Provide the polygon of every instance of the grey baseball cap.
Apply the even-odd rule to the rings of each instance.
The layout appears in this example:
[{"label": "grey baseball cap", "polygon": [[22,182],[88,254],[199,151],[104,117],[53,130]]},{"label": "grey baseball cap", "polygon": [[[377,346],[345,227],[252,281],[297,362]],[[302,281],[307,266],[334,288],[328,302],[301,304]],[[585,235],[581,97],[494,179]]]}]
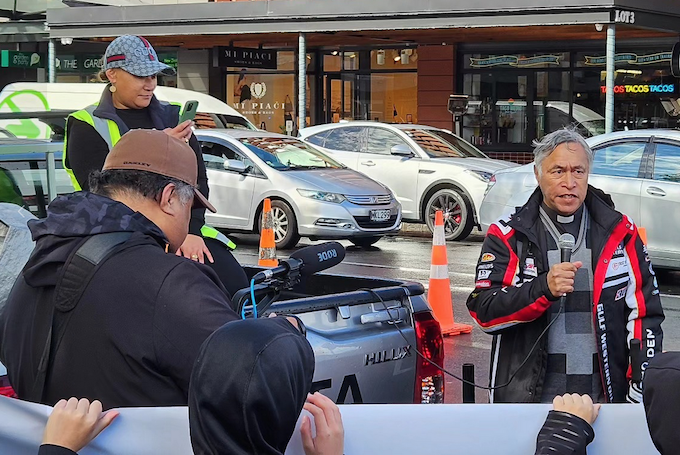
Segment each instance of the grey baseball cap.
[{"label": "grey baseball cap", "polygon": [[130,35],[123,35],[111,42],[107,48],[104,57],[104,69],[120,68],[135,76],[144,77],[155,75],[161,73],[168,75],[175,75],[175,70],[167,64],[160,62],[156,52],[148,41],[144,38],[140,36]]}]

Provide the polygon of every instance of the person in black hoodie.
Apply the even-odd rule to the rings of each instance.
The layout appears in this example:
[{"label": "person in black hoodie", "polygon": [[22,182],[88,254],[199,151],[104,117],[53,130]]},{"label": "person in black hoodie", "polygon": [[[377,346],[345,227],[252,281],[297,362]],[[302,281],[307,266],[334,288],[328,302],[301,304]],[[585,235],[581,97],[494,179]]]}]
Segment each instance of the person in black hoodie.
[{"label": "person in black hoodie", "polygon": [[648,427],[653,443],[661,455],[673,455],[680,452],[680,431],[678,431],[678,422],[680,418],[680,352],[664,352],[654,357],[649,363],[644,374],[644,386],[643,399]]},{"label": "person in black hoodie", "polygon": [[192,373],[189,394],[189,416],[192,447],[196,455],[228,454],[233,455],[275,455],[283,454],[293,433],[303,406],[313,414],[317,431],[316,441],[311,438],[309,418],[303,418],[302,431],[303,445],[307,454],[342,455],[343,435],[340,413],[334,403],[320,394],[308,395],[314,371],[314,354],[304,335],[285,318],[274,318],[239,321],[225,325],[212,334],[203,344]]},{"label": "person in black hoodie", "polygon": [[[58,197],[49,205],[47,218],[28,222],[36,245],[25,267],[17,279],[0,317],[0,360],[7,367],[10,383],[21,399],[49,404],[74,396],[100,400],[106,409],[124,406],[186,405],[191,371],[202,342],[218,327],[237,318],[227,292],[211,268],[173,254],[186,238],[192,204],[215,210],[196,188],[197,170],[194,154],[187,144],[160,131],[136,130],[125,134],[108,155],[102,171],[94,173],[90,181],[94,193],[80,192]],[[108,258],[96,268],[79,298],[65,306],[54,304],[55,287],[62,290],[64,266],[85,241],[104,233],[128,233],[129,238],[115,248]],[[53,328],[66,325],[60,340],[52,339]],[[38,316],[53,305],[55,319]],[[46,366],[44,387],[36,387]],[[49,361],[42,355],[49,351]]]}]

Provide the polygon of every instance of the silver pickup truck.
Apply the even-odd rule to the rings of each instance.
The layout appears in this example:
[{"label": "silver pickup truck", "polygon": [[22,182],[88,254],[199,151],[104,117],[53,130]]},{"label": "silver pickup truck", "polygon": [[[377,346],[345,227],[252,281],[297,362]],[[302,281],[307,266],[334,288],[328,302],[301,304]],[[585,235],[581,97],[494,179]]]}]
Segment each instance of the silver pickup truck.
[{"label": "silver pickup truck", "polygon": [[[441,331],[424,296],[422,284],[402,281],[344,276],[321,273],[303,277],[290,288],[282,289],[277,299],[265,312],[297,314],[307,327],[307,336],[314,349],[316,360],[314,387],[340,403],[442,403],[444,395],[444,374],[417,353],[439,365],[443,365],[444,355]],[[20,201],[14,192],[0,194],[14,194],[14,200],[0,197],[0,202],[24,205],[39,217],[43,215],[50,194],[66,192],[68,181],[60,164],[60,143],[22,141],[18,151],[16,141],[0,141],[0,176],[14,181],[13,188],[20,189]],[[24,254],[32,248],[29,238],[17,235],[21,228],[21,221],[10,230],[0,215],[0,264],[12,264],[0,269],[0,290],[3,279],[11,284],[22,265],[11,252],[17,250],[1,243],[24,241]],[[4,367],[0,364],[0,393],[11,394]],[[261,269],[246,267],[247,274],[251,277]],[[48,180],[46,171],[56,168],[56,176]],[[0,312],[4,303],[0,293]],[[51,165],[48,152],[55,158]],[[9,277],[10,269],[14,269],[14,275]]]}]

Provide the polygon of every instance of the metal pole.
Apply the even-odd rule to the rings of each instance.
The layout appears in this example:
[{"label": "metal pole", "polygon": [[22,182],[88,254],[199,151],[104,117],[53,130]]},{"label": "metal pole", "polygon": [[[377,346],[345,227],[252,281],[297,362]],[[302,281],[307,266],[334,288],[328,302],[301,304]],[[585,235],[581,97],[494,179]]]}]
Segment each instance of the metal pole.
[{"label": "metal pole", "polygon": [[53,151],[49,151],[46,153],[47,169],[47,183],[48,201],[51,202],[57,195],[56,179],[56,175],[55,156]]},{"label": "metal pole", "polygon": [[304,33],[299,33],[298,68],[298,130],[306,127],[306,47],[306,37]]},{"label": "metal pole", "polygon": [[48,82],[52,83],[56,82],[56,64],[55,43],[55,39],[49,39],[48,44],[48,60],[47,64],[48,68]]},{"label": "metal pole", "polygon": [[606,53],[606,91],[605,114],[605,132],[609,133],[614,131],[614,93],[615,71],[615,24],[609,24],[607,30]]},{"label": "metal pole", "polygon": [[473,385],[475,380],[474,364],[469,363],[465,363],[462,367],[463,379],[468,382],[462,382],[462,394],[463,403],[475,403],[475,390]]}]

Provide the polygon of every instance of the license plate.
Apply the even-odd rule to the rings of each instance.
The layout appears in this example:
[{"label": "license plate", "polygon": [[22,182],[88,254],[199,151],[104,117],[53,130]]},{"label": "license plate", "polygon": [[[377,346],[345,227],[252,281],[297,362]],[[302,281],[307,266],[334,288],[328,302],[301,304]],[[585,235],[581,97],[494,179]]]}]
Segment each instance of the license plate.
[{"label": "license plate", "polygon": [[389,221],[389,220],[391,216],[391,210],[387,209],[382,209],[384,210],[371,210],[369,213],[370,217],[370,221],[379,222]]}]

